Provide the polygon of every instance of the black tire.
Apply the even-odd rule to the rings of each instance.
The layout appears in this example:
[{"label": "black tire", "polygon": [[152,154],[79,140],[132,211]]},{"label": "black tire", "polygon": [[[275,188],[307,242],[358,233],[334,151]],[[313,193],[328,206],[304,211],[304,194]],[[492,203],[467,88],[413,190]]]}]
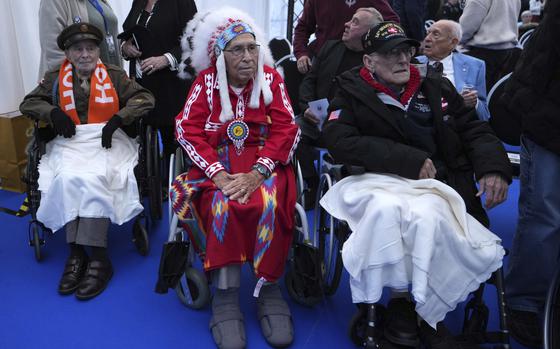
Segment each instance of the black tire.
[{"label": "black tire", "polygon": [[132,240],[139,254],[143,256],[147,256],[149,252],[149,246],[150,248],[147,230],[144,224],[142,224],[142,218],[138,217],[135,221],[133,227],[133,235]]},{"label": "black tire", "polygon": [[41,240],[39,231],[40,229],[37,224],[32,224],[31,228],[32,230],[32,241],[30,241],[34,249],[34,254],[36,261],[40,262],[42,258],[41,249],[42,242]]},{"label": "black tire", "polygon": [[544,344],[543,349],[556,349],[560,348],[560,268],[556,274],[549,289],[545,309],[544,334]]},{"label": "black tire", "polygon": [[[341,252],[341,243],[340,239],[343,234],[339,231],[343,224],[337,221],[328,214],[321,206],[317,206],[316,211],[319,216],[318,223],[318,234],[319,241],[318,245],[321,261],[321,268],[323,283],[323,288],[325,296],[331,296],[335,294],[339,285],[342,273],[343,266]],[[332,184],[323,177],[321,181],[317,195],[318,198],[322,197],[330,188]],[[332,235],[332,244],[331,241],[331,233]]]},{"label": "black tire", "polygon": [[146,147],[145,151],[146,155],[147,179],[149,201],[150,213],[150,218],[153,220],[161,220],[163,214],[162,207],[163,203],[162,196],[162,180],[160,172],[161,161],[159,151],[159,143],[157,135],[157,130],[154,130],[149,124],[146,128]]},{"label": "black tire", "polygon": [[[186,307],[197,310],[203,308],[209,304],[210,300],[210,292],[207,279],[201,271],[190,266],[186,266],[185,273],[175,289],[180,300]],[[187,286],[190,294],[190,298],[185,291]]]},{"label": "black tire", "polygon": [[[341,246],[339,238],[340,234],[336,231],[340,228],[338,222],[335,222],[335,231],[331,245],[330,235],[325,232],[329,232],[320,225],[319,246],[319,250],[321,254],[323,279],[323,285],[325,296],[331,296],[335,294],[339,285],[342,273],[343,265],[341,251]],[[331,251],[331,258],[330,262],[326,260],[328,255],[328,251]],[[328,215],[322,210],[325,214]]]}]

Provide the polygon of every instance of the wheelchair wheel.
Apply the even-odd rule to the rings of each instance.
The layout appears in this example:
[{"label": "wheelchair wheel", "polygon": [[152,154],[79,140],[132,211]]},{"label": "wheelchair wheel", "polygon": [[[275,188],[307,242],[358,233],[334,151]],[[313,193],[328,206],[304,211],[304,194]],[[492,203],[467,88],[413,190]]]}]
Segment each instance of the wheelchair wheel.
[{"label": "wheelchair wheel", "polygon": [[41,247],[44,243],[43,239],[41,239],[40,234],[40,228],[37,223],[30,223],[30,242],[29,240],[30,245],[34,248],[34,252],[35,258],[38,262],[41,261],[42,257],[41,251]]},{"label": "wheelchair wheel", "polygon": [[150,213],[150,218],[153,220],[161,220],[162,216],[162,181],[160,171],[160,167],[161,163],[159,149],[159,143],[157,135],[157,131],[153,129],[149,124],[146,128],[146,140],[147,148],[145,151],[146,155],[147,179]]},{"label": "wheelchair wheel", "polygon": [[545,308],[544,333],[544,349],[556,349],[560,348],[560,270],[558,270],[553,280],[548,293]]},{"label": "wheelchair wheel", "polygon": [[206,306],[210,301],[210,292],[207,280],[203,273],[197,269],[196,269],[191,266],[187,266],[183,277],[182,277],[175,290],[181,302],[187,307],[193,309],[200,309]]},{"label": "wheelchair wheel", "polygon": [[[343,227],[342,223],[337,221],[324,210],[318,203],[315,209],[315,226],[318,227],[317,233],[318,235],[318,246],[321,259],[321,264],[323,283],[323,287],[325,295],[330,296],[336,292],[340,282],[342,271],[341,243],[340,238],[342,234],[338,231]],[[333,186],[330,175],[323,174],[319,185],[317,204],[320,198]]]},{"label": "wheelchair wheel", "polygon": [[142,222],[143,218],[138,216],[135,221],[133,227],[133,236],[132,240],[134,244],[140,255],[145,256],[149,253],[149,242],[147,230],[145,226]]}]

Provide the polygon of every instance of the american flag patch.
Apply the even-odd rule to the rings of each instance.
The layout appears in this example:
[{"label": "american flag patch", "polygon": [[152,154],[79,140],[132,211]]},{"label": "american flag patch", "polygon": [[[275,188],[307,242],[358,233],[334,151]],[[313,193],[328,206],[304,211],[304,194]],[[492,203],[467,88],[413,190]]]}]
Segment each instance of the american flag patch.
[{"label": "american flag patch", "polygon": [[328,119],[329,121],[333,120],[337,120],[341,111],[342,110],[335,110],[337,111],[332,111],[329,115]]}]

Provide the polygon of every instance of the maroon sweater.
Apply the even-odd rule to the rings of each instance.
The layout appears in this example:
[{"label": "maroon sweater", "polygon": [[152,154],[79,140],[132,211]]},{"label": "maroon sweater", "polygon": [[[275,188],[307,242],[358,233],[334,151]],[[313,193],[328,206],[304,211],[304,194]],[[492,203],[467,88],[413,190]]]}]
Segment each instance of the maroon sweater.
[{"label": "maroon sweater", "polygon": [[[364,7],[374,7],[380,12],[385,21],[393,21],[400,23],[399,17],[392,9],[387,0],[306,0],[303,12],[295,28],[293,44],[295,54],[298,59],[304,55],[311,57],[315,56],[322,46],[328,40],[340,39],[344,31],[344,24],[351,19],[357,9]],[[307,43],[312,33],[315,33],[316,40],[308,46]]]}]

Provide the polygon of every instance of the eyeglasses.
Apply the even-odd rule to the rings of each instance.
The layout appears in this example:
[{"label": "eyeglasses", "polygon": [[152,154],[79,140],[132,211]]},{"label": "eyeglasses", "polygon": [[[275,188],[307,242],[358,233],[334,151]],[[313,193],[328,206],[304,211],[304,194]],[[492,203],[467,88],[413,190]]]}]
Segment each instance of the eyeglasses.
[{"label": "eyeglasses", "polygon": [[260,46],[261,45],[255,44],[250,44],[246,46],[239,45],[231,48],[222,50],[230,53],[235,57],[240,57],[244,55],[245,51],[247,51],[251,56],[258,54]]},{"label": "eyeglasses", "polygon": [[402,54],[404,53],[406,57],[411,58],[416,52],[416,47],[412,46],[408,47],[394,48],[384,54],[385,57],[391,60],[396,60],[401,57]]}]

